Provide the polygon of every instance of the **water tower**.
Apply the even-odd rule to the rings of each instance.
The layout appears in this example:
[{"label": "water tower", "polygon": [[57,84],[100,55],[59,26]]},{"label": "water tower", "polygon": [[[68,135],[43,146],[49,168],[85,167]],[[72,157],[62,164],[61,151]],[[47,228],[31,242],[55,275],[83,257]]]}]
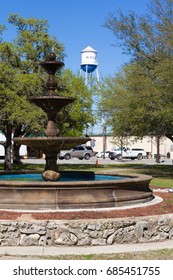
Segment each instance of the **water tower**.
[{"label": "water tower", "polygon": [[[97,88],[99,88],[99,76],[97,58],[97,51],[90,46],[87,46],[86,48],[81,51],[81,58],[80,71],[80,75],[84,77],[85,79],[85,84],[88,88],[92,88],[92,87],[96,82],[97,84]],[[98,95],[93,92],[91,93],[93,93],[92,100],[93,100],[92,105],[92,113],[96,116],[98,109],[97,105],[98,103]],[[86,134],[90,134],[92,135],[98,128],[97,129],[98,124],[95,126],[93,126],[86,129]]]},{"label": "water tower", "polygon": [[96,75],[96,81],[99,82],[98,64],[96,59],[97,57],[97,51],[91,47],[89,46],[87,47],[81,51],[81,63],[80,65],[81,69],[80,73],[85,72],[85,83],[86,85],[90,85],[93,80],[94,77],[93,76],[94,72]]}]

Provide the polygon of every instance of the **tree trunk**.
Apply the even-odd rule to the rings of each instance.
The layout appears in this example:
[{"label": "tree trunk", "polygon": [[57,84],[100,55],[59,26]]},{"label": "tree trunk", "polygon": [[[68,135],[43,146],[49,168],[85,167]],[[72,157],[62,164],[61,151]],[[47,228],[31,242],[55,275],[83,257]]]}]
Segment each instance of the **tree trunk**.
[{"label": "tree trunk", "polygon": [[160,136],[156,136],[156,142],[157,148],[156,161],[158,163],[160,163]]},{"label": "tree trunk", "polygon": [[[22,164],[22,162],[20,158],[20,154],[19,152],[21,145],[17,143],[14,142],[13,147],[13,164],[20,165]],[[17,126],[19,127],[15,128],[14,135],[14,137],[21,137],[22,135],[21,130],[21,126]]]},{"label": "tree trunk", "polygon": [[13,164],[20,165],[22,164],[22,162],[20,158],[20,153],[19,152],[21,145],[20,145],[16,143],[14,143],[13,146]]},{"label": "tree trunk", "polygon": [[12,125],[7,123],[6,126],[6,140],[4,145],[5,151],[5,157],[4,166],[4,170],[10,171],[12,168]]}]

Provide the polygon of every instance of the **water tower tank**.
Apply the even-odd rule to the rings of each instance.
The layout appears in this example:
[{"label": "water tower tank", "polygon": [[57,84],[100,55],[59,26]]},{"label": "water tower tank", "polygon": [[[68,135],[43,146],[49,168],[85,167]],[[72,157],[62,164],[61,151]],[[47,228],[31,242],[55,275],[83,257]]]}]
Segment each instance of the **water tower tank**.
[{"label": "water tower tank", "polygon": [[99,81],[98,64],[96,59],[97,57],[97,51],[90,46],[87,47],[81,51],[81,56],[80,73],[82,76],[82,72],[85,72],[85,84],[89,86],[91,83],[93,71],[96,75],[96,79],[98,83]]},{"label": "water tower tank", "polygon": [[81,69],[85,72],[91,73],[95,71],[96,70],[97,66],[98,65],[96,61],[97,55],[97,51],[91,47],[89,46],[87,47],[81,51]]}]

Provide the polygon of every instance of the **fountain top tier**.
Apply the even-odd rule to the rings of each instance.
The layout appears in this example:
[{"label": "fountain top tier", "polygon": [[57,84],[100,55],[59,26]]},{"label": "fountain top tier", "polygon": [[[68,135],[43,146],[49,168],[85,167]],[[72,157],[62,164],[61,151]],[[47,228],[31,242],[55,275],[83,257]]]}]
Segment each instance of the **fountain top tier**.
[{"label": "fountain top tier", "polygon": [[47,60],[42,61],[40,64],[49,74],[55,74],[57,70],[63,67],[64,65],[64,63],[60,61],[57,61],[56,58],[56,54],[53,52],[52,52],[48,54]]},{"label": "fountain top tier", "polygon": [[53,52],[51,52],[48,56],[46,60],[41,62],[40,64],[43,69],[46,70],[46,71],[49,75],[48,82],[47,80],[48,95],[55,95],[55,90],[57,86],[57,83],[55,78],[55,74],[57,70],[61,69],[64,65],[64,63],[56,60],[56,54]]},{"label": "fountain top tier", "polygon": [[[56,60],[56,56],[54,52],[51,52],[48,56],[46,60],[41,62],[40,64],[41,66],[49,75],[47,83],[47,88],[48,90],[46,96],[32,97],[29,98],[29,101],[33,103],[44,110],[48,116],[48,119],[51,118],[55,119],[56,115],[56,113],[62,109],[62,108],[75,101],[76,100],[72,97],[62,96],[58,95],[55,91],[57,87],[57,83],[55,78],[55,74],[57,70],[58,70],[64,66],[64,63]],[[52,136],[57,136],[57,130],[54,130],[55,135],[54,135],[52,130],[50,135],[45,135],[52,137]]]},{"label": "fountain top tier", "polygon": [[69,104],[74,102],[76,98],[72,97],[62,96],[58,95],[55,91],[57,87],[57,83],[55,78],[55,74],[57,70],[58,70],[64,66],[64,63],[56,60],[56,56],[55,53],[51,52],[48,56],[46,60],[41,62],[40,64],[42,68],[46,70],[46,71],[49,75],[47,83],[47,95],[43,96],[35,97],[30,97],[28,100],[44,110],[48,117],[48,122],[47,127],[45,131],[46,136],[49,137],[55,137],[59,135],[59,130],[57,129],[55,121],[58,110],[59,111],[64,107],[65,107]]}]

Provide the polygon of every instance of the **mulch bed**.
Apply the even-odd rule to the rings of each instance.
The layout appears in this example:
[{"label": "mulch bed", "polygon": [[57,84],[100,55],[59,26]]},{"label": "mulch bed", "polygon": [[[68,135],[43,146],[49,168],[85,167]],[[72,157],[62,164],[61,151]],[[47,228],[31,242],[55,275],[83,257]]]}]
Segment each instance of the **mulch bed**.
[{"label": "mulch bed", "polygon": [[[46,212],[38,213],[24,212],[4,211],[0,211],[0,220],[14,220],[12,221],[19,220],[27,220],[27,214],[30,221],[31,220],[66,220],[89,219],[100,219],[113,218],[140,217],[166,214],[173,213],[173,193],[161,192],[157,191],[155,194],[163,199],[162,202],[154,205],[137,208],[112,210],[101,211],[81,211],[72,211],[67,212],[63,211],[59,212]],[[23,215],[23,219],[22,218]]]}]

